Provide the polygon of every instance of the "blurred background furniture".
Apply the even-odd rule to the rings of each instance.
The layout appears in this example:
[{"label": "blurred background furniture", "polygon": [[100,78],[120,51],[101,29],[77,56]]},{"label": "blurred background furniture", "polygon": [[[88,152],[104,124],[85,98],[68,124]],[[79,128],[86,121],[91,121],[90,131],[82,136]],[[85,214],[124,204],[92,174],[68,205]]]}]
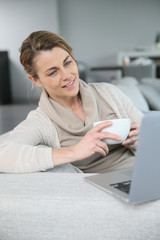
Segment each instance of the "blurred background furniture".
[{"label": "blurred background furniture", "polygon": [[0,104],[7,104],[11,103],[11,95],[10,80],[9,65],[8,52],[6,51],[0,51]]},{"label": "blurred background furniture", "polygon": [[90,71],[119,71],[121,72],[121,76],[115,79],[121,79],[119,78],[129,76],[134,77],[138,80],[139,80],[145,77],[155,78],[156,76],[156,67],[154,63],[152,63],[150,64],[145,65],[139,64],[135,64],[137,65],[132,64],[124,65],[112,65],[95,67],[91,67]]},{"label": "blurred background furniture", "polygon": [[136,65],[130,64],[126,66],[123,66],[123,77],[127,77],[127,76],[136,78],[136,79],[140,81],[143,78],[147,78],[145,77],[151,78],[155,78],[156,76],[156,68],[154,63],[146,65]]},{"label": "blurred background furniture", "polygon": [[131,99],[134,104],[141,112],[145,113],[152,110],[156,110],[160,111],[160,79],[152,78],[143,78],[138,81],[136,78],[132,77],[125,77],[118,80],[113,81],[113,85],[114,84]]},{"label": "blurred background furniture", "polygon": [[0,105],[0,135],[12,130],[15,127],[22,121],[26,118],[29,112],[37,107],[37,105],[31,104],[6,104],[4,105]]},{"label": "blurred background furniture", "polygon": [[[106,57],[105,63],[100,65],[94,66],[91,67],[91,71],[94,71],[93,75],[97,76],[95,77],[101,81],[105,81],[110,82],[113,80],[118,79],[125,76],[132,76],[137,78],[138,79],[142,78],[140,77],[145,77],[160,78],[160,52],[156,49],[152,49],[138,48],[134,50],[131,50],[121,51],[114,54],[108,55],[108,57]],[[136,64],[136,67],[133,63],[141,59],[142,61],[143,59],[142,64]],[[150,65],[149,63],[150,60]],[[145,63],[148,62],[147,64]],[[136,68],[137,65],[137,70]]]},{"label": "blurred background furniture", "polygon": [[[116,63],[121,65],[125,65],[125,59],[128,58],[130,62],[131,63],[137,59],[143,58],[148,59],[150,59],[155,66],[155,70],[154,77],[152,74],[152,77],[159,78],[160,78],[160,51],[154,50],[153,49],[137,48],[137,49],[130,51],[128,50],[117,53],[117,56],[115,56]],[[146,77],[150,77],[151,76],[144,76]],[[152,70],[153,72],[153,69]]]}]

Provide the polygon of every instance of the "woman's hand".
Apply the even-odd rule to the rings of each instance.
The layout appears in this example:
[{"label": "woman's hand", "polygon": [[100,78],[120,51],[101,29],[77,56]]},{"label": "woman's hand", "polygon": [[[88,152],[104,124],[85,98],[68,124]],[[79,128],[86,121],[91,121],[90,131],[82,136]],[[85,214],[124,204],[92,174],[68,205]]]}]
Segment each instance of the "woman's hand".
[{"label": "woman's hand", "polygon": [[139,134],[139,130],[138,126],[136,122],[132,122],[131,125],[130,131],[127,138],[126,139],[126,140],[121,144],[127,148],[134,149],[136,149],[138,141]]},{"label": "woman's hand", "polygon": [[108,121],[100,124],[99,124],[91,129],[82,139],[79,143],[73,146],[72,148],[74,152],[74,161],[84,160],[85,159],[91,156],[96,153],[100,153],[103,156],[107,156],[105,155],[109,152],[107,144],[102,141],[102,140],[106,138],[113,139],[119,141],[123,140],[118,135],[107,132],[101,132],[103,129],[108,127],[112,125],[112,121]]}]

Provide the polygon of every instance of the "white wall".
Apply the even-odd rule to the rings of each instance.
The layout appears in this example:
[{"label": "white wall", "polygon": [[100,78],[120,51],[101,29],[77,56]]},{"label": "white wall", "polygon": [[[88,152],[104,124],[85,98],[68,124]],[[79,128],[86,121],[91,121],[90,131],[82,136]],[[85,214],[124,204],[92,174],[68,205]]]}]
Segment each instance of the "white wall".
[{"label": "white wall", "polygon": [[10,68],[11,83],[12,93],[12,97],[14,101],[22,101],[35,98],[36,91],[31,91],[31,85],[25,74],[23,69],[19,61],[19,49],[23,40],[33,31],[42,30],[49,30],[54,32],[59,33],[59,27],[57,11],[57,0],[29,0],[25,1],[21,0],[0,0],[0,50],[9,50]]},{"label": "white wall", "polygon": [[60,33],[68,40],[75,50],[75,54],[78,59],[86,61],[89,65],[102,64],[104,65],[108,56],[119,51],[126,49],[131,49],[139,47],[150,47],[153,45],[157,32],[160,32],[160,0],[85,0],[59,0],[58,4],[59,8],[60,24]]},{"label": "white wall", "polygon": [[35,91],[30,91],[31,86],[25,75],[22,67],[19,61],[19,54],[18,50],[23,40],[33,31],[44,29],[59,33],[69,41],[73,48],[76,58],[79,60],[85,61],[88,65],[104,65],[108,57],[112,54],[128,48],[129,49],[141,46],[151,46],[154,42],[156,33],[160,31],[160,0],[74,0],[4,0],[0,0],[0,50],[8,50],[9,52],[11,75],[11,82],[13,101],[20,101],[34,98]]}]

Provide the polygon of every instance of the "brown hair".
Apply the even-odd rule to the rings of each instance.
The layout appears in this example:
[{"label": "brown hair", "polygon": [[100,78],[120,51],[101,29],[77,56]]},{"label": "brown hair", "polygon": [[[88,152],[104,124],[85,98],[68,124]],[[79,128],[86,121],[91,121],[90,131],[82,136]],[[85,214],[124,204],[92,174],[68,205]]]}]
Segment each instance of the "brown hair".
[{"label": "brown hair", "polygon": [[27,73],[28,74],[35,78],[38,78],[38,76],[34,70],[33,64],[33,60],[37,53],[41,52],[39,51],[51,50],[55,47],[60,47],[69,53],[70,56],[76,61],[73,56],[72,53],[72,49],[70,45],[60,36],[54,33],[47,31],[35,31],[37,32],[32,32],[22,43],[22,45],[20,49],[20,61],[24,68]]}]

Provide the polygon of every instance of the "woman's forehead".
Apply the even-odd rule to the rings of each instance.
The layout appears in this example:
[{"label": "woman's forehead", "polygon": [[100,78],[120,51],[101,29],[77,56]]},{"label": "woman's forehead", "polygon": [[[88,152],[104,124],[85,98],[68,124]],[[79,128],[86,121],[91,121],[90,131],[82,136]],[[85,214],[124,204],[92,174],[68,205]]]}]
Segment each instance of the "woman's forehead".
[{"label": "woman's forehead", "polygon": [[41,51],[36,55],[34,59],[33,64],[36,64],[38,67],[40,64],[41,68],[43,65],[54,64],[56,65],[57,64],[63,63],[64,59],[65,60],[67,56],[70,56],[69,53],[65,50],[59,47],[54,47],[53,49],[49,50]]}]

